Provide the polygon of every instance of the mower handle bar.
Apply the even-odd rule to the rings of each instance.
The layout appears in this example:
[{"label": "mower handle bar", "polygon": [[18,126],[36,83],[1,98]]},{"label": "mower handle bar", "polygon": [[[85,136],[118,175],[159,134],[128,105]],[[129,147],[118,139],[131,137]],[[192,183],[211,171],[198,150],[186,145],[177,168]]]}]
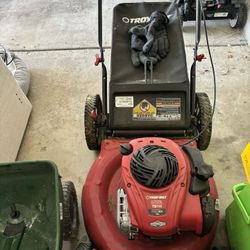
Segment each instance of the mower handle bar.
[{"label": "mower handle bar", "polygon": [[102,106],[103,114],[106,115],[107,113],[107,71],[106,67],[104,63],[104,51],[102,41],[102,0],[98,0],[98,39],[100,51],[100,55],[102,67],[102,101],[103,105]]},{"label": "mower handle bar", "polygon": [[198,47],[200,42],[201,34],[201,9],[202,7],[201,2],[200,0],[196,0],[196,14],[195,33],[195,41],[194,56],[190,74],[191,74],[190,78],[191,82],[191,112],[194,116],[195,111],[195,107],[196,91],[196,64],[198,51]]},{"label": "mower handle bar", "polygon": [[196,0],[196,28],[195,33],[196,31],[195,38],[195,53],[194,60],[196,60],[197,53],[198,49],[198,46],[200,42],[201,32],[201,8],[202,8],[200,0]]},{"label": "mower handle bar", "polygon": [[101,52],[103,52],[102,39],[102,0],[98,0],[98,39],[99,45]]}]

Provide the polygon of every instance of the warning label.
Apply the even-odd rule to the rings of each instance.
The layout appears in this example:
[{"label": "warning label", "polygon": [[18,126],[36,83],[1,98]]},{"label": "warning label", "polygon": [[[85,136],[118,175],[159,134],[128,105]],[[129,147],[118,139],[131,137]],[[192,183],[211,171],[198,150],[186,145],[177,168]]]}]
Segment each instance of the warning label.
[{"label": "warning label", "polygon": [[115,99],[115,107],[120,108],[125,108],[134,107],[134,101],[133,96],[116,96]]},{"label": "warning label", "polygon": [[228,16],[228,12],[216,12],[215,14],[214,12],[214,17],[227,17]]},{"label": "warning label", "polygon": [[157,112],[156,116],[156,120],[161,121],[173,121],[180,120],[181,118],[181,98],[156,98],[156,108]]},{"label": "warning label", "polygon": [[143,121],[148,120],[146,121],[156,120],[156,110],[155,106],[153,106],[150,102],[145,99],[138,104],[134,107],[133,112],[133,120],[138,120]]}]

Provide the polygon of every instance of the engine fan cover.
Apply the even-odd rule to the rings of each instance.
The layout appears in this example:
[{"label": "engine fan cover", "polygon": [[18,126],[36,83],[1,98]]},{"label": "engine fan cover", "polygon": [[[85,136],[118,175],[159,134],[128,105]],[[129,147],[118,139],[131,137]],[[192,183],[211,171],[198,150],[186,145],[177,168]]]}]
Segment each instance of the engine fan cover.
[{"label": "engine fan cover", "polygon": [[163,188],[171,184],[176,178],[178,174],[178,163],[175,155],[165,148],[161,146],[155,145],[147,145],[140,148],[133,154],[131,161],[131,172],[133,176],[140,184],[150,188]]}]

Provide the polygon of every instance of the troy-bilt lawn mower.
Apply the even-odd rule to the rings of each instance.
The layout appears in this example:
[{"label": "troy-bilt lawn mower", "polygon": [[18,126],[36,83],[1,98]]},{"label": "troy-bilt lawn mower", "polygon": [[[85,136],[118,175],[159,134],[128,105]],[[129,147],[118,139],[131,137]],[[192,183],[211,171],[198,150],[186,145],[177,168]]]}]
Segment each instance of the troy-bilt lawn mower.
[{"label": "troy-bilt lawn mower", "polygon": [[[202,7],[203,7],[206,19],[229,19],[229,23],[232,28],[240,28],[244,27],[247,17],[247,8],[245,0],[202,0]],[[196,20],[196,4],[195,0],[179,0],[178,3],[182,20],[185,21],[189,21]]]},{"label": "troy-bilt lawn mower", "polygon": [[204,16],[202,9],[197,9],[196,45],[194,52],[194,59],[189,82],[180,17],[177,4],[168,2],[151,2],[119,4],[114,8],[113,23],[113,35],[111,59],[111,77],[109,85],[109,113],[107,107],[107,75],[102,44],[102,1],[99,0],[99,40],[101,56],[97,58],[96,65],[101,62],[103,71],[102,86],[102,103],[99,95],[87,97],[85,107],[85,136],[88,147],[92,150],[101,149],[99,156],[91,168],[83,188],[82,197],[82,207],[86,229],[93,245],[81,243],[77,249],[133,250],[151,249],[186,250],[206,250],[210,248],[215,234],[218,218],[217,201],[218,197],[211,167],[204,162],[200,150],[205,150],[209,144],[212,128],[211,121],[213,112],[207,94],[195,92],[195,69],[197,60],[201,60],[205,55],[197,55],[200,34],[201,12]]}]

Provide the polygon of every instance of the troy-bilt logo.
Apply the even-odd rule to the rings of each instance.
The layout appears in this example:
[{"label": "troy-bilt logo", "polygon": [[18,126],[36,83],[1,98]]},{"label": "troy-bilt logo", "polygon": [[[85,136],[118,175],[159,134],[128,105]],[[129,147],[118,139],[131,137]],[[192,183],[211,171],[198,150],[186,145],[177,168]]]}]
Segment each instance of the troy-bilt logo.
[{"label": "troy-bilt logo", "polygon": [[166,222],[162,222],[162,221],[157,220],[155,221],[150,223],[150,227],[151,226],[155,228],[160,228],[164,226],[166,226]]},{"label": "troy-bilt logo", "polygon": [[122,17],[122,21],[127,24],[129,23],[134,24],[138,23],[136,24],[146,23],[150,21],[150,17],[146,16],[147,17],[134,18]]},{"label": "troy-bilt logo", "polygon": [[[137,24],[148,23],[150,21],[150,17],[148,16],[144,16],[146,17],[138,17],[132,18],[126,17],[122,17],[122,21],[127,24],[129,23],[132,24]],[[172,15],[167,15],[170,20],[170,17],[173,15],[171,14]]]},{"label": "troy-bilt logo", "polygon": [[155,200],[162,200],[167,198],[168,197],[163,195],[161,196],[145,196],[146,201],[147,200],[152,200],[150,199]]}]

